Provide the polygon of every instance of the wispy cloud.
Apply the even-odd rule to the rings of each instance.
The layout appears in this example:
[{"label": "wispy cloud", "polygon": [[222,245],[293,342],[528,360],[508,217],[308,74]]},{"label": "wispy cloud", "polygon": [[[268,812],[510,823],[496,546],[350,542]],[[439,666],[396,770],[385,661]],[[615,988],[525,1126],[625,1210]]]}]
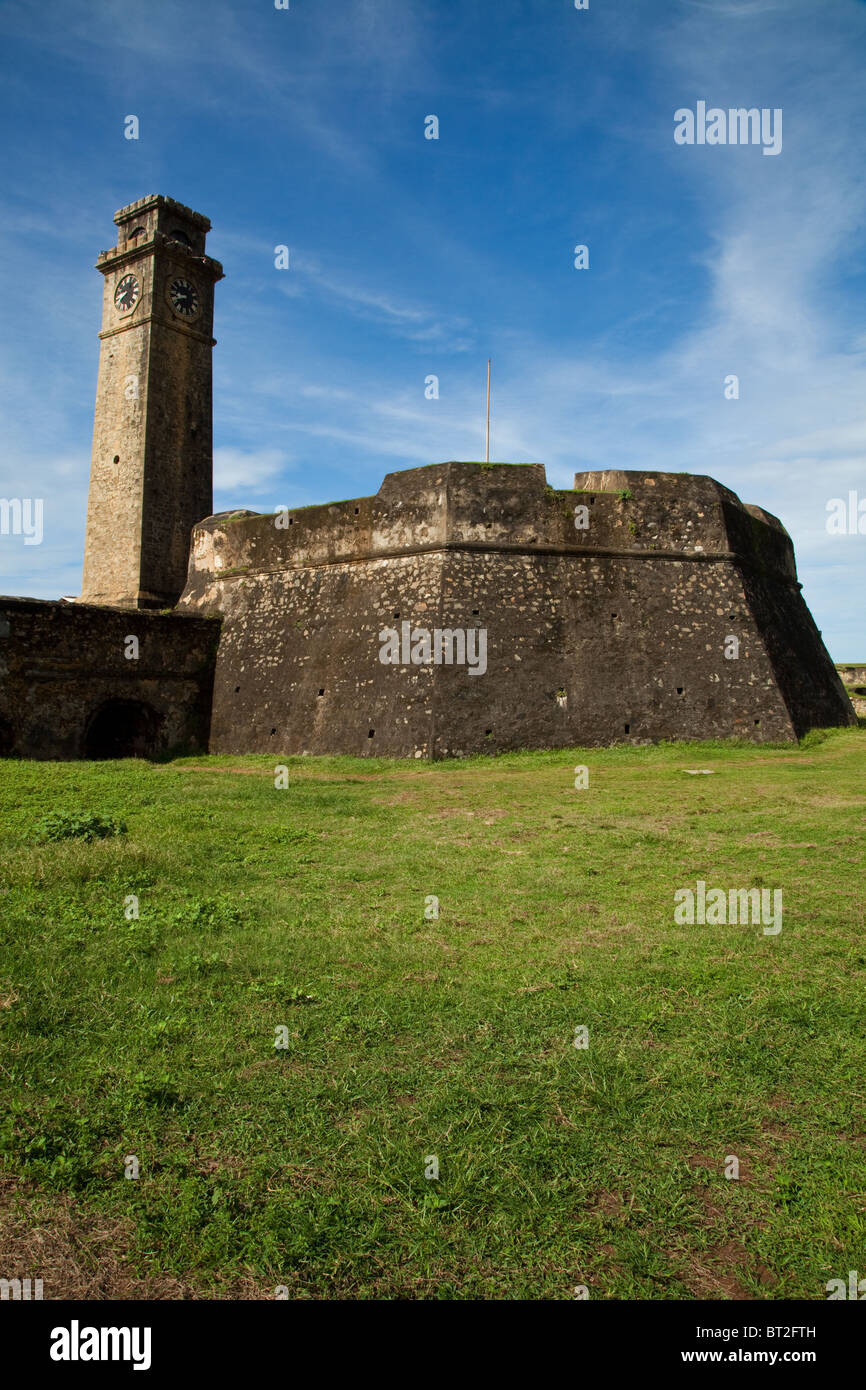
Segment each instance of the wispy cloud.
[{"label": "wispy cloud", "polygon": [[[444,315],[429,308],[408,302],[402,302],[386,292],[351,282],[324,271],[315,260],[302,256],[293,259],[291,274],[299,276],[303,284],[312,292],[324,295],[333,302],[365,320],[382,325],[407,341],[452,352],[466,352],[475,345],[469,319],[461,315]],[[297,295],[296,283],[283,275],[278,282],[281,292]]]},{"label": "wispy cloud", "polygon": [[279,450],[269,449],[250,452],[227,446],[220,446],[214,449],[214,492],[224,492],[231,489],[245,488],[252,496],[262,493],[273,480],[284,475],[291,468],[286,455]]}]

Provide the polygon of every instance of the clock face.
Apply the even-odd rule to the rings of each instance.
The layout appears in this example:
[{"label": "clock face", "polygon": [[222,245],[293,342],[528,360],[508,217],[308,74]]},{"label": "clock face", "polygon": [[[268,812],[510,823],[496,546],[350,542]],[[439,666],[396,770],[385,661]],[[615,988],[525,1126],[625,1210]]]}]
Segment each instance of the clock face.
[{"label": "clock face", "polygon": [[196,316],[199,310],[199,298],[197,289],[190,281],[184,278],[176,278],[170,283],[168,293],[169,303],[176,313],[186,318],[190,319]]},{"label": "clock face", "polygon": [[136,277],[132,274],[127,274],[119,282],[116,287],[114,297],[115,304],[118,310],[123,313],[131,311],[135,306],[140,296],[140,286]]}]

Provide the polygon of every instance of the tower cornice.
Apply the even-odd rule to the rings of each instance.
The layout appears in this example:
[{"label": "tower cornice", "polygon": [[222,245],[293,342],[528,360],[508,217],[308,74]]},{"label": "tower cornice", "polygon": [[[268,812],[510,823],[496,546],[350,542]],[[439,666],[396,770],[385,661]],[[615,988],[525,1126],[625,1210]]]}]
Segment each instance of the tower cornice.
[{"label": "tower cornice", "polygon": [[115,327],[103,330],[97,335],[100,340],[110,338],[128,331],[155,323],[168,330],[191,337],[212,347],[217,345],[217,340],[209,334],[198,331],[189,325],[170,320],[160,315],[152,313],[139,317],[132,315]]},{"label": "tower cornice", "polygon": [[224,271],[221,263],[213,258],[193,252],[181,242],[159,232],[155,232],[147,241],[139,241],[134,245],[128,244],[100,252],[95,267],[103,274],[161,251],[170,251],[172,255],[192,266],[197,267],[211,276],[215,282],[224,278]]}]

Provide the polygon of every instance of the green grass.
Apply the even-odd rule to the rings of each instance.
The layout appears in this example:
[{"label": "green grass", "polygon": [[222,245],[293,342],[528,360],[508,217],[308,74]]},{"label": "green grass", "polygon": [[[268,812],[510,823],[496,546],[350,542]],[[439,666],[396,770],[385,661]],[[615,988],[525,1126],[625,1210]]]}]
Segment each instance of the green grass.
[{"label": "green grass", "polygon": [[[592,1298],[825,1298],[825,1281],[866,1267],[863,819],[866,730],[813,733],[797,749],[711,744],[538,753],[423,765],[370,759],[188,758],[169,763],[42,764],[6,761],[0,768],[0,1086],[0,1160],[17,1187],[13,1217],[51,1233],[52,1212],[73,1212],[80,1249],[95,1232],[112,1230],[135,1277],[170,1276],[193,1296],[272,1295],[283,1284],[293,1297],[568,1298],[584,1283]],[[769,938],[757,926],[675,926],[673,892],[700,879],[717,886],[783,888],[784,930]],[[125,835],[40,842],[38,828],[50,816],[85,824],[93,814],[127,826]],[[589,766],[590,788],[574,790],[574,765]],[[274,789],[276,763],[289,764],[290,788]],[[740,1181],[724,1178],[727,1155],[739,1157]],[[424,918],[427,895],[439,897],[439,920]],[[124,1178],[126,1155],[138,1157],[139,1179]],[[589,1027],[589,1049],[573,1046],[577,1027]],[[431,1154],[441,1166],[438,1181],[424,1177]],[[279,1026],[288,1028],[288,1049],[274,1049]]]}]

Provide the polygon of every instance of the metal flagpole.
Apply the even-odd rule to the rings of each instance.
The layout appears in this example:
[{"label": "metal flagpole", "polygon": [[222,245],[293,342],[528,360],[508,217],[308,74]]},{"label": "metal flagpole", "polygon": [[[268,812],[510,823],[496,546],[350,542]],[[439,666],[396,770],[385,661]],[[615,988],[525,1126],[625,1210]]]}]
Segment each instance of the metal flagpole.
[{"label": "metal flagpole", "polygon": [[487,387],[487,410],[486,433],[486,452],[485,461],[489,462],[490,424],[490,391],[491,369],[491,362],[488,358]]}]

